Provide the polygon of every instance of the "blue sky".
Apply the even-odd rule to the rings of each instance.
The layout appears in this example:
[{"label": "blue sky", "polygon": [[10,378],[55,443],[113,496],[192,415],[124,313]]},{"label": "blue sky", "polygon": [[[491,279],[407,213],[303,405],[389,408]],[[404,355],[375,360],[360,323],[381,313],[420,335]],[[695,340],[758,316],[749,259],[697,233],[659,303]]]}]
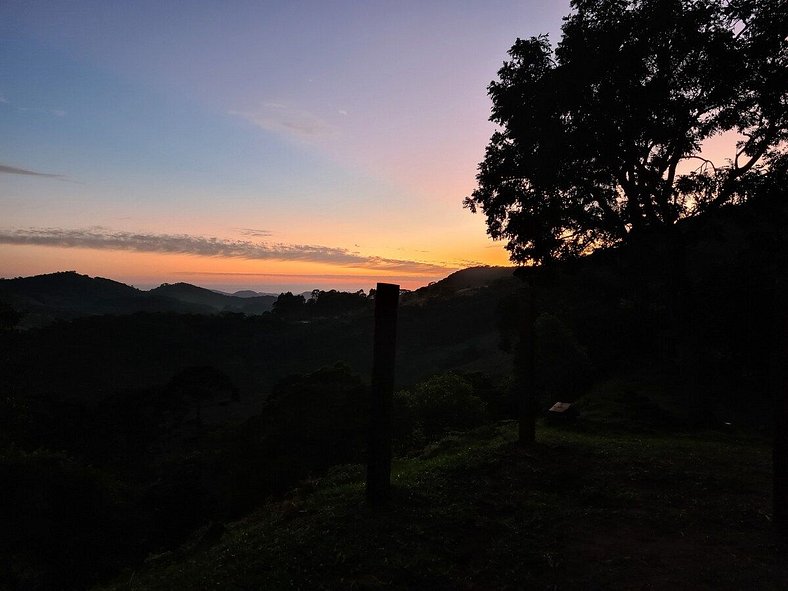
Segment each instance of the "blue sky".
[{"label": "blue sky", "polygon": [[[70,269],[147,286],[179,280],[222,288],[370,287],[376,277],[416,287],[469,264],[506,264],[505,252],[486,237],[483,219],[462,209],[461,199],[473,189],[475,170],[492,130],[486,89],[516,38],[547,32],[556,40],[568,2],[543,1],[439,2],[24,2],[4,0],[0,12],[0,277]],[[225,246],[211,250],[203,247],[210,239]]]}]

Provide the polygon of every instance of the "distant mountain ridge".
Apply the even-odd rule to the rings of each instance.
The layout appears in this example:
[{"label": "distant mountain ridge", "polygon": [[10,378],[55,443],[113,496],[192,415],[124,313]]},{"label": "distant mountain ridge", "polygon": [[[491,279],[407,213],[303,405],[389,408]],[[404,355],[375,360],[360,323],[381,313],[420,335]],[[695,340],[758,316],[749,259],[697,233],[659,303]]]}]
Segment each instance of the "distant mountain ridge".
[{"label": "distant mountain ridge", "polygon": [[237,297],[243,298],[247,298],[263,296],[269,296],[278,297],[278,294],[271,293],[267,292],[258,292],[251,290],[242,290],[234,292],[229,294],[215,290],[212,290],[225,295],[231,295]]},{"label": "distant mountain ridge", "polygon": [[474,289],[487,286],[498,280],[511,278],[516,268],[512,266],[479,266],[463,269],[455,272],[443,279],[427,287],[432,288],[436,288],[458,292],[467,289]]},{"label": "distant mountain ridge", "polygon": [[460,296],[469,296],[481,289],[489,287],[499,282],[514,281],[514,272],[517,267],[489,266],[478,266],[459,270],[438,281],[417,289],[403,299],[403,303],[417,303],[427,299]]},{"label": "distant mountain ridge", "polygon": [[[250,314],[259,314],[272,309],[273,303],[279,296],[269,295],[246,295],[242,296],[234,295],[228,295],[182,282],[173,284],[163,284],[157,288],[152,289],[148,293],[172,298],[183,302],[211,307],[218,311],[240,312]],[[243,292],[247,293],[257,293],[255,292]]]},{"label": "distant mountain ridge", "polygon": [[168,312],[202,314],[211,314],[223,312],[237,312],[249,314],[259,314],[271,309],[276,296],[241,297],[222,294],[186,283],[168,284],[146,291],[109,279],[84,275],[71,270],[48,274],[10,279],[0,279],[0,302],[24,314],[20,325],[24,327],[40,326],[58,319],[67,319],[89,315],[116,314],[129,314],[137,312]]},{"label": "distant mountain ridge", "polygon": [[[4,304],[23,314],[20,327],[42,326],[58,319],[69,319],[82,316],[110,314],[122,315],[140,312],[166,312],[204,314],[231,312],[255,315],[270,311],[278,295],[243,290],[230,294],[185,283],[165,283],[148,291],[142,290],[110,279],[79,274],[75,271],[64,271],[49,274],[0,280],[0,305]],[[515,267],[474,267],[455,272],[440,281],[418,289],[413,294],[414,298],[442,296],[469,293],[502,279],[511,278]],[[312,292],[303,292],[305,299],[311,297]]]}]

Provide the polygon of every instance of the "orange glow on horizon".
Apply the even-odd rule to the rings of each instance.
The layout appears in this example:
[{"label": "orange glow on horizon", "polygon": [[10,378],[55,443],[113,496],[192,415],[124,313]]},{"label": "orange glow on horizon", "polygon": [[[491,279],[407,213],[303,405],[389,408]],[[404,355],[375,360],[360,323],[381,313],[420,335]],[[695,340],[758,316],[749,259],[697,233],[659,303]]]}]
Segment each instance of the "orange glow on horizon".
[{"label": "orange glow on horizon", "polygon": [[[449,262],[442,269],[419,271],[339,265],[310,261],[255,260],[202,256],[187,254],[164,254],[160,253],[18,245],[3,245],[1,251],[0,276],[8,278],[71,270],[94,277],[103,277],[147,289],[165,283],[184,282],[217,289],[253,289],[259,291],[303,291],[311,289],[336,289],[352,291],[371,288],[378,281],[399,283],[403,288],[414,289],[444,278],[454,271],[477,264],[496,265],[510,265],[500,245],[489,249],[489,245],[471,254],[474,260]],[[387,253],[404,260],[424,260],[423,253],[396,252]],[[444,247],[439,251],[430,253],[430,259],[450,258],[451,250]]]}]

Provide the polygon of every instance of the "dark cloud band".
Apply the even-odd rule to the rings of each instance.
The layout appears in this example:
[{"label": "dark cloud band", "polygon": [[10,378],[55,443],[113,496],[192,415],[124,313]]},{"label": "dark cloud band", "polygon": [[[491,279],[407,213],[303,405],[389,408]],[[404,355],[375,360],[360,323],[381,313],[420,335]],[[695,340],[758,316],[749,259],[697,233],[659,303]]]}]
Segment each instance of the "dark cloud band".
[{"label": "dark cloud band", "polygon": [[207,257],[315,262],[341,266],[383,271],[422,274],[444,274],[455,269],[440,265],[415,261],[366,256],[341,248],[312,245],[274,244],[246,241],[227,240],[201,236],[118,232],[102,229],[29,228],[14,230],[0,230],[0,244],[49,246],[49,247],[115,250],[172,254],[187,254]]},{"label": "dark cloud band", "polygon": [[54,174],[38,172],[6,165],[0,164],[0,173],[21,175],[42,177],[55,178],[63,178],[63,175]]}]

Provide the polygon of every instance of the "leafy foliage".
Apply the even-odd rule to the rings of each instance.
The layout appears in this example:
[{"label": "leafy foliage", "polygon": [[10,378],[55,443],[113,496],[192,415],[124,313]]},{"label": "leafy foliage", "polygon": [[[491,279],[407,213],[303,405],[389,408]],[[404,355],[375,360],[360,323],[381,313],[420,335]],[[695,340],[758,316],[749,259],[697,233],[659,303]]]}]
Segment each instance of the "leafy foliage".
[{"label": "leafy foliage", "polygon": [[[478,188],[464,201],[467,208],[485,212],[490,237],[505,240],[514,262],[539,261],[574,256],[624,239],[648,228],[669,226],[678,220],[747,198],[751,180],[768,173],[788,135],[788,4],[763,0],[572,0],[573,11],[564,21],[562,38],[554,51],[546,35],[516,41],[488,91],[493,102],[491,120],[501,127],[492,136],[477,176]],[[703,155],[703,142],[727,132],[735,133],[727,162],[712,162]]]},{"label": "leafy foliage", "polygon": [[266,403],[261,416],[265,447],[273,459],[285,469],[288,465],[301,472],[300,477],[310,470],[322,470],[333,464],[361,461],[364,456],[369,412],[368,389],[359,377],[346,366],[340,363],[308,374],[291,376],[278,383]]},{"label": "leafy foliage", "polygon": [[416,428],[422,432],[427,441],[433,441],[450,431],[466,429],[481,424],[486,417],[486,405],[474,392],[473,385],[460,375],[451,372],[434,376],[418,384],[411,390],[401,390],[396,395],[396,405],[407,410],[402,413],[410,418]]}]

